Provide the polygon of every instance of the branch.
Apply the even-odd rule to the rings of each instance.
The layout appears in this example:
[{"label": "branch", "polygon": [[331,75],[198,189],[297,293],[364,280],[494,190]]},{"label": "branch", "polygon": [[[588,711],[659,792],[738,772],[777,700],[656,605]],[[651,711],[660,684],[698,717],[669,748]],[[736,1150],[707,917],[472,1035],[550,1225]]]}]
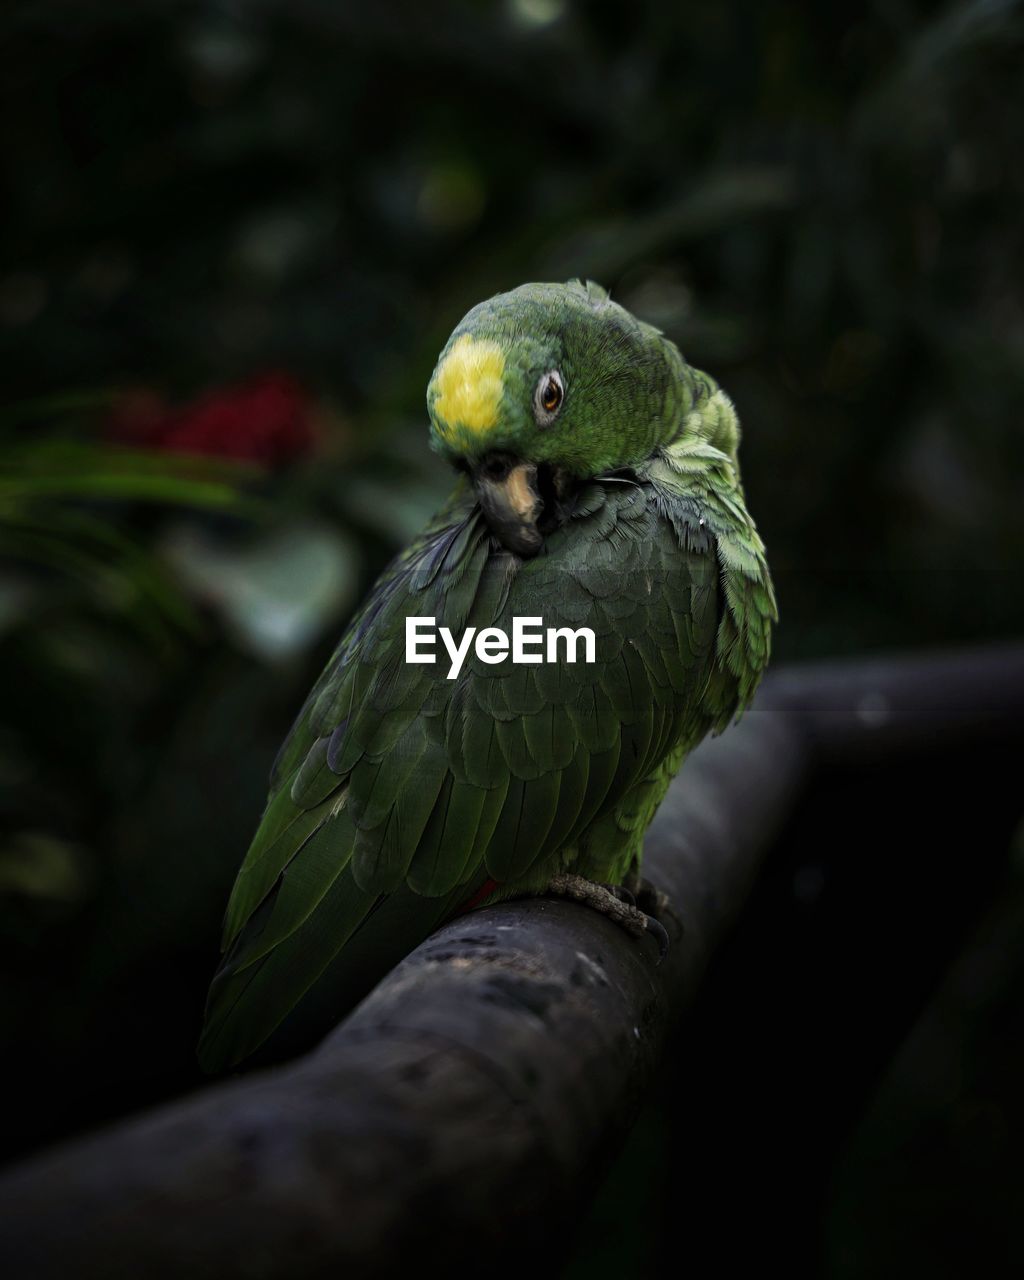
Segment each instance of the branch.
[{"label": "branch", "polygon": [[670,1024],[685,1004],[815,762],[839,763],[868,753],[921,752],[939,733],[969,744],[1019,730],[1024,720],[1024,650],[1017,648],[954,656],[796,669],[774,676],[741,724],[697,751],[673,785],[648,836],[645,872],[672,900],[665,921],[673,946],[661,967],[653,943],[636,941],[587,908],[563,901],[523,900],[480,910],[446,925],[407,958],[314,1052],[286,1067],[229,1081],[29,1162],[0,1183],[6,1276],[34,1279],[145,1274],[149,1280],[176,1278],[379,1276],[429,1260],[431,1268],[454,1266],[484,1248],[492,1262],[542,1248],[591,1185],[635,1115]]}]

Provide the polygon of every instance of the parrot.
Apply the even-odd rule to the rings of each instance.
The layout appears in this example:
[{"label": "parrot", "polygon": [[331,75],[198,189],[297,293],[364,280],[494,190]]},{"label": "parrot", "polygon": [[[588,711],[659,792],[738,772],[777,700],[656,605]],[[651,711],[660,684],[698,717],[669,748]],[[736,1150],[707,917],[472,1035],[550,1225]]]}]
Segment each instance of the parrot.
[{"label": "parrot", "polygon": [[[765,548],[747,508],[738,464],[739,426],[735,408],[713,378],[688,364],[674,342],[621,306],[594,281],[525,284],[474,306],[442,348],[427,390],[430,445],[456,472],[449,499],[376,581],[309,695],[274,763],[268,801],[225,908],[221,959],[210,989],[198,1053],[208,1073],[279,1060],[314,1045],[400,961],[448,919],[510,897],[556,893],[595,906],[637,935],[656,926],[630,899],[642,865],[644,833],[683,760],[708,733],[720,733],[748,706],[767,663],[777,608]],[[451,680],[447,662],[408,661],[407,621],[428,618],[451,633],[509,631],[515,617],[594,634],[593,661],[500,660],[478,644]]]}]

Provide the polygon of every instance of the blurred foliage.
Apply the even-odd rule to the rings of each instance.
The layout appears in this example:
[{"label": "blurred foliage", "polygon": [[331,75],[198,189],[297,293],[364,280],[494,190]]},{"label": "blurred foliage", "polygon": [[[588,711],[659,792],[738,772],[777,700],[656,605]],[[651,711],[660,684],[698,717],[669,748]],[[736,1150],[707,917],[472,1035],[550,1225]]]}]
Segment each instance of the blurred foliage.
[{"label": "blurred foliage", "polygon": [[264,779],[280,738],[355,600],[446,491],[447,475],[427,452],[422,395],[437,351],[460,314],[485,295],[530,279],[591,276],[678,341],[689,360],[720,378],[740,409],[746,484],[780,584],[782,658],[1019,634],[1024,622],[1024,313],[1019,276],[1024,254],[1024,17],[1012,0],[882,0],[844,8],[788,0],[618,4],[540,0],[355,3],[350,0],[104,0],[10,0],[0,24],[4,236],[0,242],[0,344],[5,372],[0,430],[0,657],[6,680],[0,739],[0,923],[5,971],[0,1019],[19,1043],[20,1097],[51,1098],[10,1118],[11,1145],[23,1145],[185,1085],[223,901],[264,797]]},{"label": "blurred foliage", "polygon": [[0,599],[7,599],[6,614],[0,614],[0,628],[11,630],[36,619],[45,599],[52,604],[62,576],[81,589],[74,606],[101,607],[109,614],[140,627],[147,638],[159,645],[162,628],[169,625],[188,629],[194,626],[194,610],[156,557],[110,515],[108,503],[179,505],[215,511],[245,510],[245,505],[227,467],[203,459],[167,458],[53,436],[44,430],[42,437],[20,446],[10,444],[0,465],[0,552],[19,569],[0,578]]}]

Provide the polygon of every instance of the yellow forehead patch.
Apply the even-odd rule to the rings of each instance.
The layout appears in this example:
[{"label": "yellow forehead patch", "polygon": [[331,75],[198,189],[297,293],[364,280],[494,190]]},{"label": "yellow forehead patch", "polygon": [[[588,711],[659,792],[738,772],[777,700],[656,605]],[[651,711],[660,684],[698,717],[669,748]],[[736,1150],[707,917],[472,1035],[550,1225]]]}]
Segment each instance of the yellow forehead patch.
[{"label": "yellow forehead patch", "polygon": [[497,422],[503,390],[503,377],[505,369],[505,355],[499,344],[489,339],[476,339],[465,333],[456,340],[435,374],[434,414],[445,435],[450,438],[459,426],[473,433],[482,433],[492,428]]}]

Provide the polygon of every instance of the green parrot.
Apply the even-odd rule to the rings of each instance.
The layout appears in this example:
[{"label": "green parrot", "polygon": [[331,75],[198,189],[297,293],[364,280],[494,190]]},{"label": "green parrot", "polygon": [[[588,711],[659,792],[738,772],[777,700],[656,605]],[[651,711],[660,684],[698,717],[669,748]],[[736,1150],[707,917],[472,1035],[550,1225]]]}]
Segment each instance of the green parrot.
[{"label": "green parrot", "polygon": [[[729,397],[656,329],[636,319],[593,283],[529,283],[483,302],[464,316],[441,353],[427,391],[432,446],[460,472],[447,504],[380,577],[309,696],[274,765],[269,800],[226,907],[222,961],[212,984],[198,1055],[210,1072],[297,1052],[319,1038],[395,964],[443,922],[472,907],[507,897],[554,891],[594,904],[639,933],[649,918],[609,889],[638,876],[645,831],[683,759],[709,732],[724,729],[750,701],[767,661],[776,607],[763,545],[745,505],[737,461],[738,421]],[[426,618],[460,641],[473,628],[493,643],[465,650],[464,662],[409,660],[408,620]],[[555,661],[535,651],[519,663],[497,652],[516,618],[542,622],[556,637]],[[592,631],[595,651],[571,662],[562,629]]]}]

